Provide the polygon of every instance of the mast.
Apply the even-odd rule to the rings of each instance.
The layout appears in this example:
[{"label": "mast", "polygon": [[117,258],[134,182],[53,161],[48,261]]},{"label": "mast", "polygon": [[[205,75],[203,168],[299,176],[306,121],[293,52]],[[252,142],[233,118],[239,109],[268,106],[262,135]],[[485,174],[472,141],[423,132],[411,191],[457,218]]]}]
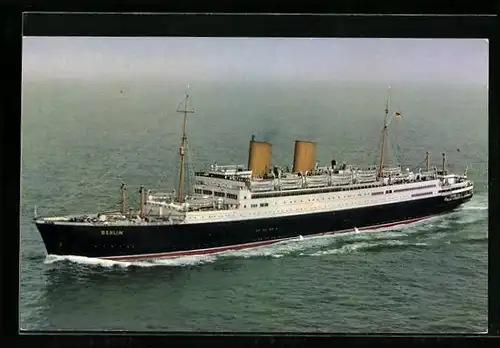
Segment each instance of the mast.
[{"label": "mast", "polygon": [[140,191],[140,218],[144,218],[144,188],[141,184]]},{"label": "mast", "polygon": [[[188,105],[189,95],[186,91],[186,95],[183,101],[179,105],[177,112],[184,113],[183,130],[183,135],[181,141],[180,148],[179,146],[180,162],[179,180],[178,191],[178,202],[182,202],[183,193],[184,177],[185,176],[184,171],[184,165],[185,159],[184,161],[185,151],[185,145],[187,138],[187,117],[188,113],[194,113],[194,109],[188,110]],[[184,108],[180,110],[181,104],[184,104]],[[189,90],[189,85],[188,88]]]},{"label": "mast", "polygon": [[388,124],[389,101],[390,86],[389,87],[387,94],[385,111],[384,126],[382,132],[381,150],[379,168],[379,177],[383,177],[385,151],[386,139]]},{"label": "mast", "polygon": [[122,196],[121,209],[121,213],[125,215],[127,211],[126,210],[126,187],[125,183],[122,183],[121,188]]},{"label": "mast", "polygon": [[430,152],[426,151],[426,171],[429,172],[430,165],[429,158],[429,153]]}]

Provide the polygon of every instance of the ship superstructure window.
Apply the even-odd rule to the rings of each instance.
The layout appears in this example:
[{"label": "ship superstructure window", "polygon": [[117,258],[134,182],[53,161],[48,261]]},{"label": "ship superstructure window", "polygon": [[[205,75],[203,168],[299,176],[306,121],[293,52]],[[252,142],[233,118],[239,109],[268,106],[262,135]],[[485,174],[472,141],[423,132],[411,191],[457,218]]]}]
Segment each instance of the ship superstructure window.
[{"label": "ship superstructure window", "polygon": [[251,208],[255,208],[259,205],[256,204],[253,204],[252,203]]},{"label": "ship superstructure window", "polygon": [[395,192],[402,192],[415,190],[429,188],[433,188],[437,185],[426,185],[428,186],[424,186],[409,188],[399,189],[392,191]]},{"label": "ship superstructure window", "polygon": [[[287,190],[265,193],[253,193],[251,199],[267,198],[276,197],[284,197],[300,195],[304,195],[322,193],[336,192],[354,190],[358,190],[361,188],[358,186],[348,188],[344,187],[334,187],[315,189],[300,190],[288,191]],[[368,186],[371,187],[376,187],[379,185]]]},{"label": "ship superstructure window", "polygon": [[210,190],[203,190],[203,194],[210,195],[212,195],[212,191]]},{"label": "ship superstructure window", "polygon": [[197,194],[202,194],[202,190],[200,189],[194,189],[194,192]]},{"label": "ship superstructure window", "polygon": [[261,202],[260,207],[266,207],[270,204],[266,203],[262,203]]},{"label": "ship superstructure window", "polygon": [[234,194],[227,193],[227,198],[234,199],[234,200],[238,199],[238,196]]},{"label": "ship superstructure window", "polygon": [[423,192],[425,193],[420,193],[412,194],[412,197],[416,197],[428,195],[430,195],[434,192]]},{"label": "ship superstructure window", "polygon": [[225,197],[225,196],[224,192],[219,192],[215,191],[214,194],[215,196],[220,197]]}]

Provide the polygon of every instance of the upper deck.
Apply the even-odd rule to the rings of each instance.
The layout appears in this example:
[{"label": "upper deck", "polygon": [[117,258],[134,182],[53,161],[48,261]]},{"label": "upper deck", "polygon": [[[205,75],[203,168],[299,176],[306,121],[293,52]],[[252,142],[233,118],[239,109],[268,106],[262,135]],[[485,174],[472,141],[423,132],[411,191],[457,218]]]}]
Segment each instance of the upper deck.
[{"label": "upper deck", "polygon": [[225,210],[243,208],[248,200],[264,199],[268,198],[330,193],[335,192],[360,190],[397,185],[408,185],[408,189],[420,186],[415,184],[438,179],[441,185],[462,181],[465,177],[453,174],[440,175],[436,168],[430,171],[424,172],[420,170],[415,174],[408,169],[404,170],[400,167],[386,168],[382,177],[378,176],[375,168],[360,168],[345,164],[337,168],[333,166],[320,167],[316,166],[315,170],[304,175],[292,173],[288,169],[275,168],[271,174],[258,178],[252,176],[252,172],[248,170],[242,165],[230,165],[222,166],[214,164],[207,171],[199,171],[195,173],[194,196],[187,196],[184,203],[175,203],[175,194],[169,195],[152,194],[148,196],[147,204],[167,207],[184,211],[217,210]]},{"label": "upper deck", "polygon": [[350,186],[357,188],[362,188],[368,186],[380,186],[429,180],[437,177],[437,171],[421,172],[415,174],[407,168],[404,172],[401,167],[386,168],[381,178],[374,167],[361,168],[350,165],[334,166],[317,167],[312,171],[304,173],[293,173],[287,168],[281,168],[275,167],[272,172],[260,177],[252,177],[252,171],[248,170],[242,165],[219,166],[214,163],[209,170],[195,172],[195,178],[194,193],[201,195],[212,195],[227,198],[227,193],[233,194],[228,198],[237,199],[238,191],[245,190],[252,196],[260,194],[267,194],[279,191],[283,196],[296,190],[309,190],[327,188],[340,188]]}]

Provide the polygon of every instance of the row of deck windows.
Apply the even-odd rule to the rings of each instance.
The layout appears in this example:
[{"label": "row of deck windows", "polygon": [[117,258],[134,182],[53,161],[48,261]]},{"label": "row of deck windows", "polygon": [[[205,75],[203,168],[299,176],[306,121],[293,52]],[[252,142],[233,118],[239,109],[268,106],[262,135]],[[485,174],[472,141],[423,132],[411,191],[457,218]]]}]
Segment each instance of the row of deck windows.
[{"label": "row of deck windows", "polygon": [[[320,189],[316,189],[308,191],[304,191],[290,192],[284,191],[265,193],[257,193],[252,195],[252,199],[265,198],[277,197],[282,196],[291,196],[312,194],[321,193],[336,192],[357,190],[370,188],[379,187],[379,185],[363,185],[365,186],[349,187],[332,187]],[[410,191],[428,188],[434,188],[436,185],[429,185],[425,186],[416,187],[394,190],[389,190],[384,193],[386,193]],[[374,195],[383,194],[383,191],[372,193]]]},{"label": "row of deck windows", "polygon": [[209,195],[213,195],[217,197],[225,197],[236,200],[238,199],[238,196],[234,194],[221,192],[217,191],[207,190],[198,189],[194,189],[195,194],[202,194]]},{"label": "row of deck windows", "polygon": [[[251,199],[268,198],[284,196],[292,196],[301,195],[333,192],[342,191],[356,190],[368,188],[377,187],[374,185],[368,185],[355,188],[332,188],[310,191],[306,191],[288,192],[284,191],[268,193],[259,194],[259,193],[252,195]],[[217,191],[196,189],[193,191],[198,194],[213,195],[217,197],[225,197],[236,200],[238,199],[238,195],[234,194],[221,192]],[[417,187],[385,191],[385,194],[395,193],[422,189],[429,188],[434,188],[436,185],[428,185],[421,187]],[[384,194],[384,191],[377,191],[379,192],[365,193],[361,193],[357,196],[369,195],[367,194],[375,195],[379,195]],[[352,197],[353,196],[348,196],[344,198]]]},{"label": "row of deck windows", "polygon": [[[323,201],[325,200],[324,196],[323,198],[313,199],[308,199],[309,202],[316,202]],[[304,203],[304,200],[296,201],[298,200],[291,200],[289,201],[288,202],[289,204]],[[336,199],[340,199],[341,197],[339,196],[331,196],[326,198],[327,200]],[[369,194],[360,194],[356,196],[350,196],[342,197],[343,198],[354,198],[358,196],[363,196]],[[270,203],[260,203],[260,207],[268,207]],[[250,208],[255,208],[259,207],[259,204],[252,204],[251,203]],[[275,205],[283,204],[287,204],[287,201],[282,201],[284,202],[275,202]],[[425,192],[427,193],[416,194],[419,195],[423,195],[432,194],[432,192]],[[242,207],[247,208],[247,204]],[[364,201],[365,203],[371,201],[367,200],[369,201]],[[339,206],[343,206],[345,205],[341,205]],[[389,193],[391,192],[386,192]]]},{"label": "row of deck windows", "polygon": [[429,188],[433,188],[437,185],[428,185],[426,186],[416,187],[401,189],[394,190],[395,194],[397,192],[414,191],[413,190]]},{"label": "row of deck windows", "polygon": [[[326,197],[327,200],[336,199],[346,199],[359,197],[368,195],[372,195],[389,194],[393,193],[393,190],[388,190],[386,191],[381,191],[373,193],[361,193],[357,195],[343,196],[344,197],[338,196],[334,196]],[[420,196],[429,195],[433,193],[434,192],[430,191],[428,192],[413,194],[412,197],[416,197]],[[296,201],[298,200],[290,200],[289,202],[290,204],[297,203],[304,203],[304,200]],[[309,202],[314,201],[316,201],[325,200],[324,196],[323,198],[314,199],[308,199]],[[252,204],[251,207],[253,208],[257,207],[257,204]],[[435,185],[430,185],[432,186],[425,186],[428,187],[435,187]],[[283,201],[282,203],[286,204],[287,202],[288,201]],[[281,204],[278,202],[276,202],[276,204]],[[246,208],[246,205],[243,207]]]},{"label": "row of deck windows", "polygon": [[434,192],[430,191],[429,192],[425,192],[421,193],[412,194],[412,197],[417,197],[421,196],[430,195]]}]

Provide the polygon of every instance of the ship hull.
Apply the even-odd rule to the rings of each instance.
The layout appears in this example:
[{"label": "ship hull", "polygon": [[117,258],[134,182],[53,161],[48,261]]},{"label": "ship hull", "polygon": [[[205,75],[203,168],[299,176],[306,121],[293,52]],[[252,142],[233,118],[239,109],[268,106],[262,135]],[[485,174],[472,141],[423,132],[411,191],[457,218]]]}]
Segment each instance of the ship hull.
[{"label": "ship hull", "polygon": [[427,218],[452,211],[466,201],[470,200],[471,196],[447,202],[441,196],[419,200],[339,211],[260,219],[195,224],[163,225],[156,226],[150,225],[124,226],[74,225],[51,223],[36,223],[45,245],[48,254],[59,255],[72,255],[119,260],[127,260],[207,254],[263,246],[294,238],[325,234],[332,234],[353,231],[354,227],[361,231],[415,222]]}]

